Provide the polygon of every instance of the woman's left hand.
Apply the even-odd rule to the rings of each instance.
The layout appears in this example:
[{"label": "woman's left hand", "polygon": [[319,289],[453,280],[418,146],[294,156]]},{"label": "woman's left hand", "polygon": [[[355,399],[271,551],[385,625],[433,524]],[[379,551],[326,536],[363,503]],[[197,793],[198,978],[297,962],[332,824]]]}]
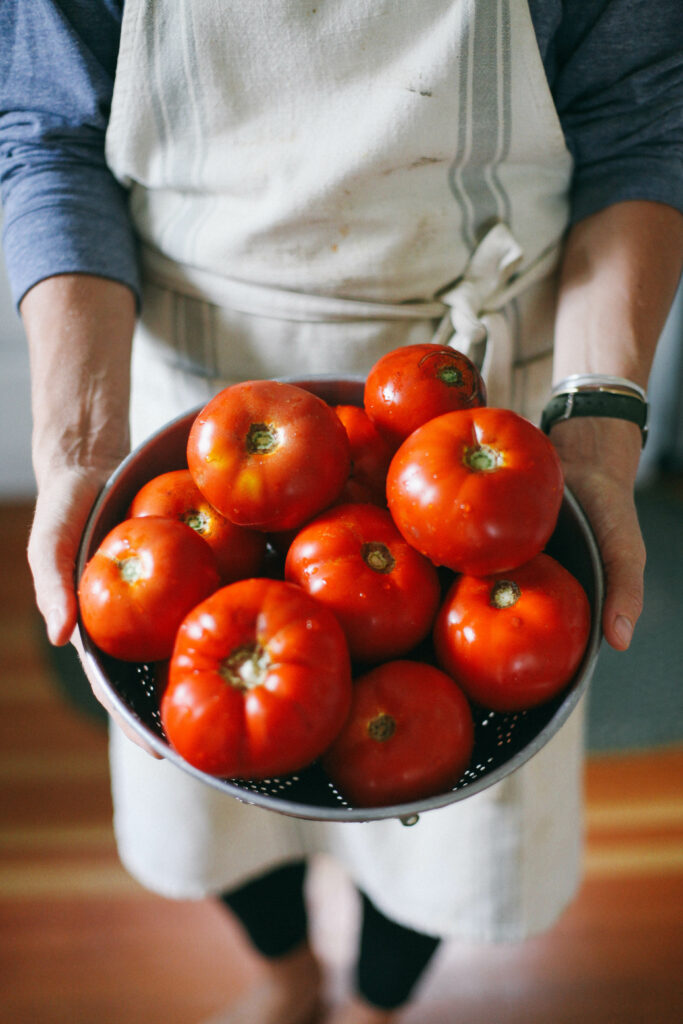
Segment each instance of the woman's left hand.
[{"label": "woman's left hand", "polygon": [[584,510],[594,531],[603,561],[606,580],[606,591],[602,622],[605,639],[616,650],[627,649],[643,606],[645,550],[634,500],[634,487],[642,441],[639,428],[630,422],[604,418],[577,418],[558,423],[552,429],[550,436],[560,455],[567,485]]}]

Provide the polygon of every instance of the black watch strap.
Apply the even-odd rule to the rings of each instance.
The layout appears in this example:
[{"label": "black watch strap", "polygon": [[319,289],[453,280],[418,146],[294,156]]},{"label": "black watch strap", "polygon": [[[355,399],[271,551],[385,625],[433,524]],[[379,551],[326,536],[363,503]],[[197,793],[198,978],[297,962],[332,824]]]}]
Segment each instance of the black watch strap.
[{"label": "black watch strap", "polygon": [[558,422],[576,417],[604,417],[622,419],[635,423],[641,430],[643,447],[647,438],[648,404],[638,396],[614,390],[597,389],[562,392],[551,397],[543,411],[541,418],[541,429],[547,434],[553,426]]}]

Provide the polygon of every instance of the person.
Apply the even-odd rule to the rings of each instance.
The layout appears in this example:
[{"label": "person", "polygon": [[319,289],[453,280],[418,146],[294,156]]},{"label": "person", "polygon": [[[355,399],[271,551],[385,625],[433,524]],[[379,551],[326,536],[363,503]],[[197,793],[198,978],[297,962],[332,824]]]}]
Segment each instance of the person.
[{"label": "person", "polygon": [[[683,13],[676,0],[661,0],[655,18],[640,0],[414,0],[399,5],[365,0],[237,0],[171,4],[162,0],[6,0],[1,9],[0,149],[7,271],[26,331],[31,359],[34,463],[38,492],[28,555],[51,642],[75,640],[74,560],[85,519],[98,490],[127,451],[132,443],[237,379],[297,374],[363,372],[389,348],[439,337],[482,358],[492,404],[507,404],[538,422],[554,380],[562,402],[576,373],[641,406],[658,337],[675,292],[683,260]],[[256,1024],[305,1024],[317,1009],[320,974],[307,940],[302,887],[307,859],[322,851],[337,859],[361,891],[364,911],[356,992],[326,1017],[335,1024],[378,1024],[395,1020],[442,938],[517,939],[548,928],[571,899],[580,879],[582,707],[526,766],[477,796],[423,816],[414,830],[391,821],[366,825],[305,822],[239,804],[144,751],[117,727],[110,734],[116,836],[122,861],[143,884],[170,897],[220,896],[238,917],[262,959],[263,980],[216,1020]],[[627,649],[642,604],[644,551],[632,497],[642,431],[612,402],[588,416],[561,415],[549,425],[567,480],[593,524],[606,568],[603,636],[617,650]]]}]

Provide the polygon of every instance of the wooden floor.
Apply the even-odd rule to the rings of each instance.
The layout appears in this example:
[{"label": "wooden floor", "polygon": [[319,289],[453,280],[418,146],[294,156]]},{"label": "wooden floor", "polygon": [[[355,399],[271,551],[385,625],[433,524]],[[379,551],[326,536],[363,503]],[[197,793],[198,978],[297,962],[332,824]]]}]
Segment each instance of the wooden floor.
[{"label": "wooden floor", "polygon": [[[63,702],[53,683],[40,640],[40,624],[33,610],[31,586],[23,555],[28,521],[27,507],[0,506],[0,525],[4,538],[0,594],[0,1001],[0,1024],[194,1024],[221,1005],[254,968],[238,947],[236,932],[213,903],[170,903],[145,892],[119,867],[112,838],[104,729]],[[404,1022],[410,1024],[679,1024],[683,1018],[683,748],[635,755],[591,758],[587,768],[588,830],[585,882],[577,899],[551,933],[516,946],[443,946]],[[322,864],[313,882],[314,940],[327,967],[332,997],[338,997],[347,981],[352,954],[355,906],[332,866]],[[330,898],[321,910],[321,893]]]}]

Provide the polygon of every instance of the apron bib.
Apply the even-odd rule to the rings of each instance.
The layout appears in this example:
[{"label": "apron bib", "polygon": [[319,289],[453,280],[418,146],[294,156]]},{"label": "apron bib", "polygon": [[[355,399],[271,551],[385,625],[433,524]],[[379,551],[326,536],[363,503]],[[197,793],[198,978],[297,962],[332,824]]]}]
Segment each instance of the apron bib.
[{"label": "apron bib", "polygon": [[[548,88],[527,5],[516,0],[320,0],[315,8],[298,0],[183,0],[172,3],[126,0],[107,151],[109,166],[130,191],[131,212],[140,240],[144,282],[143,307],[134,345],[132,423],[135,443],[165,422],[241,378],[365,373],[379,356],[395,346],[436,339],[467,352],[483,367],[491,405],[510,405],[537,422],[550,383],[556,259],[566,226],[571,162]],[[573,894],[579,876],[581,711],[528,765],[485,793],[424,816],[413,830],[393,821],[359,825],[303,822],[240,804],[163,762],[149,758],[113,730],[111,750],[116,833],[123,862],[147,887],[185,899],[220,891],[290,857],[331,853],[388,916],[425,932],[484,938],[519,937],[548,926]]]}]

